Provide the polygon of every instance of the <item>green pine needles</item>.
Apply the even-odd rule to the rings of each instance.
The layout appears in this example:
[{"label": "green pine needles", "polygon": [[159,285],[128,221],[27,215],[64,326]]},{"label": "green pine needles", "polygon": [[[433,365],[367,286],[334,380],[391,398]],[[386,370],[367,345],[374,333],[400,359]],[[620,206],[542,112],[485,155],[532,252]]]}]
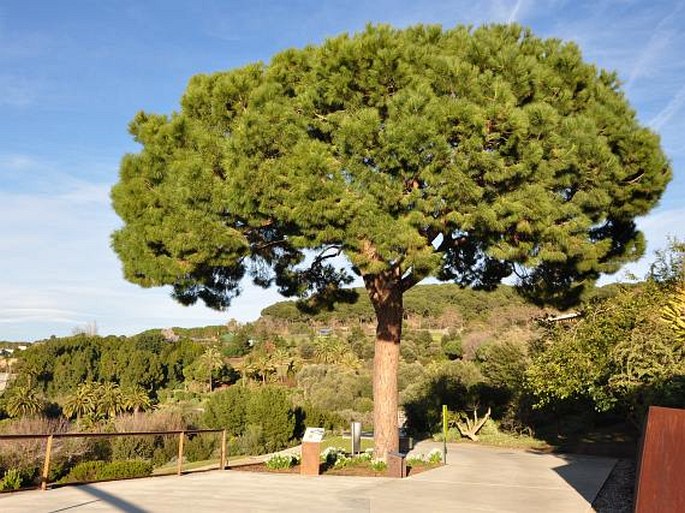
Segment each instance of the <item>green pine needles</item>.
[{"label": "green pine needles", "polygon": [[[317,46],[287,50],[274,56],[271,62],[192,78],[177,113],[166,115],[138,113],[129,129],[143,149],[122,159],[120,182],[112,190],[113,205],[125,225],[113,234],[113,246],[122,261],[126,279],[146,287],[172,284],[176,300],[187,304],[201,300],[213,308],[226,308],[239,291],[239,281],[248,274],[261,287],[275,285],[282,294],[302,298],[313,308],[354,295],[340,288],[352,280],[347,271],[331,264],[342,253],[364,282],[379,322],[378,341],[399,343],[403,293],[427,276],[480,288],[492,288],[506,276],[517,276],[519,290],[536,301],[569,305],[602,273],[610,273],[642,254],[645,244],[633,221],[654,207],[671,176],[670,165],[660,148],[658,136],[639,124],[614,75],[584,62],[577,45],[538,37],[519,25],[491,25],[478,28],[421,26],[400,30],[385,26],[368,26],[364,32],[332,38]],[[394,373],[393,351],[379,355],[375,374]]]},{"label": "green pine needles", "polygon": [[[632,220],[652,208],[671,176],[656,135],[639,125],[614,76],[583,62],[578,47],[554,39],[542,40],[522,27],[493,25],[475,29],[419,26],[404,30],[369,26],[363,33],[330,39],[320,46],[282,52],[267,65],[257,64],[191,79],[179,112],[169,116],[139,113],[129,128],[143,151],[123,158],[120,181],[112,191],[113,205],[126,224],[112,238],[128,279],[143,286],[174,285],[176,298],[185,303],[200,299],[215,307],[227,306],[246,272],[262,285],[276,284],[287,296],[325,291],[344,276],[326,265],[326,256],[342,251],[362,275],[373,275],[397,265],[414,282],[430,274],[471,285],[489,285],[517,270],[523,286],[559,292],[580,285],[641,255],[643,242]],[[320,251],[314,266],[301,271],[305,248]]]}]

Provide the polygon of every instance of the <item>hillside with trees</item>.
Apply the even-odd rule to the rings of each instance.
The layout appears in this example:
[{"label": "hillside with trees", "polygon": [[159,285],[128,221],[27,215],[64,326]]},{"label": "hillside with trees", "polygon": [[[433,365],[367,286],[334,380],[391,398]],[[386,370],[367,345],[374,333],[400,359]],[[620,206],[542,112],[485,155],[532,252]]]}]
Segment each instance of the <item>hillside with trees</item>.
[{"label": "hillside with trees", "polygon": [[[554,447],[623,455],[634,450],[639,428],[648,405],[685,406],[685,288],[683,278],[683,246],[675,242],[668,254],[662,254],[646,280],[594,290],[580,306],[580,317],[556,323],[545,320],[559,312],[526,304],[506,286],[489,293],[465,290],[449,285],[421,285],[408,294],[406,320],[398,372],[399,398],[406,420],[405,429],[414,436],[429,436],[439,431],[441,405],[447,404],[451,413],[450,440],[463,438],[456,426],[476,414],[492,413],[478,436],[487,443],[529,447]],[[184,330],[175,328],[148,331],[133,337],[102,337],[84,334],[38,341],[21,352],[15,367],[17,375],[0,401],[0,432],[103,431],[134,431],[205,428],[227,429],[231,454],[251,454],[276,450],[298,442],[305,425],[319,425],[337,433],[355,419],[373,430],[372,366],[374,333],[366,302],[355,305],[341,305],[324,313],[302,313],[293,302],[281,302],[265,309],[259,321],[243,325],[237,323]],[[127,467],[126,461],[144,459],[161,468],[173,461],[176,445],[162,436],[139,442],[123,441],[71,449],[77,453],[64,453],[56,479],[75,479],[90,457]],[[23,483],[36,482],[41,451],[7,446],[0,457],[0,470],[20,467]],[[216,438],[198,436],[189,442],[189,462],[209,458],[218,450]]]}]

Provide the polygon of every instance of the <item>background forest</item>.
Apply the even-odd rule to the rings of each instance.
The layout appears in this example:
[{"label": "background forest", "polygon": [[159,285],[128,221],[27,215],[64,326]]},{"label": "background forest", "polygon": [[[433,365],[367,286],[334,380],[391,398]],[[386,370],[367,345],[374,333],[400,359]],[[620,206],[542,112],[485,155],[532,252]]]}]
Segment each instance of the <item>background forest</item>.
[{"label": "background forest", "polygon": [[[491,293],[466,290],[453,285],[422,285],[407,293],[399,379],[406,431],[414,437],[431,436],[439,431],[441,404],[447,404],[455,419],[491,410],[492,416],[481,431],[482,442],[517,446],[557,448],[601,454],[631,454],[648,405],[685,407],[685,289],[683,285],[683,245],[674,241],[669,252],[660,255],[646,280],[597,288],[585,298],[574,318],[552,321],[560,312],[529,305],[506,285]],[[253,454],[278,450],[298,442],[306,425],[319,425],[338,433],[356,419],[371,431],[373,402],[371,378],[374,320],[371,305],[362,293],[359,301],[313,315],[302,312],[293,301],[280,302],[265,309],[257,322],[241,325],[235,322],[200,328],[151,330],[132,337],[100,336],[93,333],[36,341],[23,350],[5,351],[1,365],[14,376],[0,400],[0,433],[82,430],[137,431],[203,428],[228,429],[230,454]],[[118,472],[146,473],[174,462],[175,440],[151,437],[137,441],[122,439],[64,448],[53,477],[69,481],[103,472],[104,462],[128,462]],[[4,488],[36,481],[42,451],[31,445],[0,450],[0,474]],[[218,449],[215,436],[198,436],[189,441],[187,460],[204,461]],[[450,439],[460,440],[459,431],[452,429]],[[140,458],[150,463],[141,469]]]}]

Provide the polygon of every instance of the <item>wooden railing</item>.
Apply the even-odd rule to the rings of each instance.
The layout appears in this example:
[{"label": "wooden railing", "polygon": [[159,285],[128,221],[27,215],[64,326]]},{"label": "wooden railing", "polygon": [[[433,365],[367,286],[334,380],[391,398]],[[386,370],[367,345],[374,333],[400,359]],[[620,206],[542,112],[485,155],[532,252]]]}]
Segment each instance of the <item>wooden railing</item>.
[{"label": "wooden railing", "polygon": [[46,490],[48,485],[48,481],[53,440],[63,438],[111,438],[129,436],[148,436],[171,435],[178,435],[178,450],[177,475],[181,477],[183,469],[184,443],[186,435],[190,435],[206,433],[221,433],[221,442],[219,462],[219,469],[223,471],[226,467],[226,430],[216,429],[198,429],[192,430],[153,431],[125,432],[79,432],[43,434],[0,434],[0,441],[5,440],[21,440],[42,439],[46,439],[46,446],[45,455],[41,477],[41,489]]}]

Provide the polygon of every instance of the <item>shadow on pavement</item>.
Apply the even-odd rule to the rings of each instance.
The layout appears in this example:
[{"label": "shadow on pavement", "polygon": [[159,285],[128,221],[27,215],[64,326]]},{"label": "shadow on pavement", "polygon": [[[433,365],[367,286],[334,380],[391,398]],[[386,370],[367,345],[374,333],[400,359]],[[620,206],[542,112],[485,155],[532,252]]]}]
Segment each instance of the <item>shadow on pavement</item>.
[{"label": "shadow on pavement", "polygon": [[105,491],[92,485],[85,484],[79,487],[83,491],[95,497],[101,501],[109,504],[119,511],[126,513],[149,513],[148,511],[143,509],[128,501]]},{"label": "shadow on pavement", "polygon": [[88,501],[74,505],[52,510],[48,513],[57,513],[70,510],[75,509],[92,504],[100,501],[98,500],[100,499],[93,499],[95,500]]},{"label": "shadow on pavement", "polygon": [[608,477],[614,465],[607,466],[599,464],[597,465],[592,465],[592,470],[588,469],[588,460],[593,457],[569,455],[557,455],[566,461],[566,464],[552,469],[582,496],[588,503],[592,504]]}]

